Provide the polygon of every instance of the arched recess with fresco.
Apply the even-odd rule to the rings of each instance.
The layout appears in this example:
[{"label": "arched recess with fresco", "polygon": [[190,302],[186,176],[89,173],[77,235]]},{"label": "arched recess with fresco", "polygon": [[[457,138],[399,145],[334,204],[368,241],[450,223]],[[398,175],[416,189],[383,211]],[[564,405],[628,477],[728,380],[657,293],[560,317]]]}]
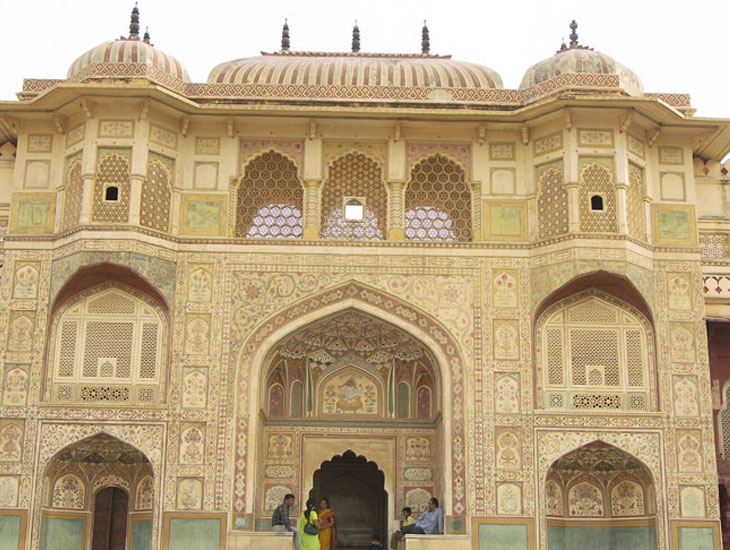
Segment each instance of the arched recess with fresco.
[{"label": "arched recess with fresco", "polygon": [[[248,412],[252,427],[238,421],[239,430],[244,427],[257,452],[246,456],[239,445],[236,456],[238,465],[246,463],[245,486],[256,488],[251,500],[239,492],[233,506],[263,516],[287,491],[304,496],[312,487],[312,477],[323,461],[349,450],[376,463],[385,474],[385,490],[389,493],[388,514],[394,520],[401,505],[423,510],[430,495],[442,498],[447,513],[465,513],[466,505],[460,488],[466,483],[464,458],[463,363],[455,341],[447,331],[431,317],[396,298],[353,281],[312,296],[280,312],[255,331],[244,346],[237,376],[250,379],[250,399],[248,411],[241,410],[243,400],[238,396],[239,416]],[[454,444],[444,445],[444,432]]]}]

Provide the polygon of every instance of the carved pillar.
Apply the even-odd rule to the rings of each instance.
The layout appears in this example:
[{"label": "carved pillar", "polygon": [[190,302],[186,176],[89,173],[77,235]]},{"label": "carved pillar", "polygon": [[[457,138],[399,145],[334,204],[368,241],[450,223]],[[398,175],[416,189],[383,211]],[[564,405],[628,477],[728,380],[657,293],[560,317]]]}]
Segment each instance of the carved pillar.
[{"label": "carved pillar", "polygon": [[321,188],[322,180],[305,180],[303,223],[303,239],[311,240],[315,240],[319,238],[321,223]]},{"label": "carved pillar", "polygon": [[146,175],[137,173],[132,173],[130,183],[130,195],[129,200],[130,206],[128,222],[134,225],[139,225],[140,221],[140,213],[142,190],[142,186],[145,180]]},{"label": "carved pillar", "polygon": [[97,150],[96,141],[98,133],[98,122],[93,119],[86,120],[82,159],[81,177],[83,184],[83,189],[81,209],[79,220],[79,224],[86,224],[90,223],[92,218],[93,198],[93,194],[95,179],[97,156]]},{"label": "carved pillar", "polygon": [[643,197],[645,212],[645,219],[646,233],[647,243],[652,243],[653,241],[652,225],[651,210],[651,204],[652,200],[650,196]]},{"label": "carved pillar", "polygon": [[130,224],[139,225],[140,219],[140,212],[142,192],[142,186],[146,178],[148,153],[149,119],[145,116],[143,119],[139,120],[135,126],[135,138],[132,150],[130,170],[130,179],[129,216],[128,221]]},{"label": "carved pillar", "polygon": [[388,181],[388,240],[399,241],[405,240],[404,197],[405,181]]},{"label": "carved pillar", "polygon": [[580,231],[580,216],[579,193],[579,183],[575,182],[569,182],[564,184],[568,195],[568,229],[569,233],[575,233]]},{"label": "carved pillar", "polygon": [[616,183],[617,195],[617,221],[618,233],[623,234],[628,234],[627,205],[627,197],[628,185],[625,183]]}]

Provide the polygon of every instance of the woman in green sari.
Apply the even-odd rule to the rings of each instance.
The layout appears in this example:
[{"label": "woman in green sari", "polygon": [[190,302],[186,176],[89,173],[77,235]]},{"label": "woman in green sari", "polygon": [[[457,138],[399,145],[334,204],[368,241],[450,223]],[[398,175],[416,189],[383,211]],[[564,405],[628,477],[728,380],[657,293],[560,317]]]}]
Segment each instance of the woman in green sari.
[{"label": "woman in green sari", "polygon": [[312,498],[306,501],[306,510],[300,515],[297,526],[300,539],[300,550],[320,550],[320,544],[318,534],[310,534],[305,532],[305,526],[308,523],[318,527],[320,523],[316,511],[314,510],[315,502]]}]

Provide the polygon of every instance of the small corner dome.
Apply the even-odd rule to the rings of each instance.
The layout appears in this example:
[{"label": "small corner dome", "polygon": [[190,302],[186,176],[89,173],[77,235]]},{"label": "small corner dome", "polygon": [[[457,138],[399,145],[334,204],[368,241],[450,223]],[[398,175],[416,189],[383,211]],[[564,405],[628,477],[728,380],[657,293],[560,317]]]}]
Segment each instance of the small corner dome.
[{"label": "small corner dome", "polygon": [[499,89],[503,87],[501,78],[496,72],[486,66],[452,60],[449,56],[439,56],[423,54],[332,53],[281,51],[274,53],[265,53],[259,57],[245,58],[222,63],[213,68],[208,78],[208,84],[264,85],[268,84],[291,86],[354,87],[420,88],[449,89],[464,88]]},{"label": "small corner dome", "polygon": [[139,77],[163,78],[170,77],[183,82],[190,82],[189,75],[183,65],[176,59],[142,40],[132,38],[128,39],[124,38],[102,43],[78,57],[69,68],[66,79],[73,81],[82,81],[88,78]]},{"label": "small corner dome", "polygon": [[541,61],[530,67],[526,72],[520,84],[521,90],[533,87],[562,75],[574,75],[578,74],[593,75],[614,75],[618,77],[620,87],[631,96],[643,96],[643,86],[638,76],[632,71],[609,56],[585,46],[578,45],[577,25],[574,20],[571,24],[570,46],[563,45],[552,57]]}]

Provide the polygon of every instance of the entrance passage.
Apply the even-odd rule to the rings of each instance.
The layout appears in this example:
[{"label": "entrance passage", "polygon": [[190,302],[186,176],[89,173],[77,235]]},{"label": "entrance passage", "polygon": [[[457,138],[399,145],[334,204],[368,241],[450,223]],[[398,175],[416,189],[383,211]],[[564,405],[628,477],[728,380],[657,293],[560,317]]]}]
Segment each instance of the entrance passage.
[{"label": "entrance passage", "polygon": [[128,497],[126,492],[116,487],[107,487],[96,494],[94,505],[94,519],[92,545],[92,550],[125,550],[128,501]]},{"label": "entrance passage", "polygon": [[322,463],[320,469],[314,473],[314,484],[309,496],[317,501],[322,498],[327,498],[336,517],[337,527],[337,550],[351,550],[368,548],[373,534],[379,534],[382,541],[386,541],[388,497],[384,487],[384,475],[375,462],[368,462],[366,458],[348,450],[341,456],[336,456]]}]

